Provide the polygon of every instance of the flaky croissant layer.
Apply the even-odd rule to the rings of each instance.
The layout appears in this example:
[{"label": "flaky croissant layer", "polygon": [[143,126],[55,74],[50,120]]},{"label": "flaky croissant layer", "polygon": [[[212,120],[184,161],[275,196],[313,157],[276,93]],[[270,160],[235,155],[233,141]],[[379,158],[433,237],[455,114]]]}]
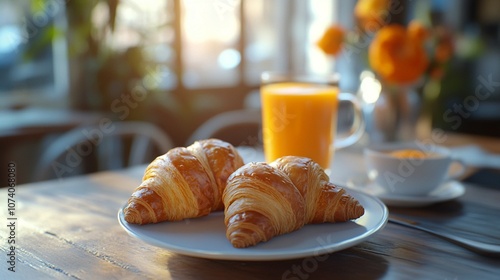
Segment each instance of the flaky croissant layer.
[{"label": "flaky croissant layer", "polygon": [[175,221],[208,215],[211,211],[223,210],[222,195],[228,177],[237,169],[243,165],[243,161],[237,150],[231,144],[215,139],[209,139],[196,142],[187,148],[183,147],[174,148],[156,159],[147,167],[141,185],[137,187],[129,199],[127,205],[124,209],[124,217],[127,222],[137,224],[157,223],[163,221]]},{"label": "flaky croissant layer", "polygon": [[279,235],[297,230],[306,224],[332,222],[343,222],[361,217],[364,213],[364,209],[356,199],[345,192],[345,190],[329,182],[329,178],[318,164],[307,158],[290,156],[278,159],[270,164],[262,163],[250,163],[236,170],[228,179],[226,187],[223,193],[223,201],[225,209],[226,236],[234,247],[241,248],[255,245]]}]

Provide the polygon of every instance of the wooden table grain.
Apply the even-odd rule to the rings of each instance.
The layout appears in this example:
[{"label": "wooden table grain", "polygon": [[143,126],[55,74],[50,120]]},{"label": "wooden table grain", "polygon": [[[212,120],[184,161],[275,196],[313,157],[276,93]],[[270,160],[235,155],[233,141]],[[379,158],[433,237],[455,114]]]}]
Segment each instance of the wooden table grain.
[{"label": "wooden table grain", "polygon": [[[389,223],[384,229],[358,245],[317,259],[307,258],[282,261],[244,261],[214,260],[184,256],[145,243],[128,235],[117,222],[117,212],[140,182],[145,166],[140,166],[118,171],[97,173],[86,176],[20,185],[15,190],[15,255],[15,272],[9,271],[9,254],[11,250],[8,240],[13,233],[7,226],[0,227],[2,261],[0,267],[0,279],[308,279],[498,279],[500,272],[500,259],[480,256],[426,233]],[[466,185],[466,194],[453,203],[473,203],[500,213],[500,191],[473,185]],[[331,178],[340,181],[346,181],[353,171],[359,171],[360,155],[347,152],[338,152],[335,161],[336,170],[344,169],[352,172],[339,172]],[[3,224],[10,222],[7,210],[8,188],[2,188],[0,195]],[[488,223],[499,223],[498,219],[491,220],[478,216],[479,222],[475,226],[483,224],[485,232],[489,230]],[[429,210],[413,209],[419,213]]]}]

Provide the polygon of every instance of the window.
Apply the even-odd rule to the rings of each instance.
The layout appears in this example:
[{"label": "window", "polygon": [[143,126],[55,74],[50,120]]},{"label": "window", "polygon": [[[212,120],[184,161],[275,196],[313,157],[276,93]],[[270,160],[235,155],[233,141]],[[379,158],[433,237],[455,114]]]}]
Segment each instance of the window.
[{"label": "window", "polygon": [[249,0],[182,0],[174,0],[174,5],[178,5],[180,13],[174,13],[175,19],[179,27],[176,37],[181,39],[176,47],[180,68],[177,92],[181,94],[212,93],[222,95],[240,95],[240,99],[249,92],[257,90],[260,83],[260,73],[267,70],[289,70],[315,72],[324,72],[332,69],[332,61],[326,58],[314,45],[326,26],[334,20],[335,0]]},{"label": "window", "polygon": [[61,26],[64,22],[64,14],[59,12],[60,6],[52,6],[51,9],[41,10],[31,13],[30,1],[0,1],[0,99],[0,109],[13,105],[47,101],[62,100],[61,98],[67,90],[68,85],[66,51],[64,40],[58,39],[41,46],[35,43],[46,40],[43,30],[55,26]]},{"label": "window", "polygon": [[[233,106],[249,93],[258,90],[261,72],[267,70],[290,70],[314,72],[323,72],[332,68],[333,62],[325,57],[314,45],[326,26],[333,21],[338,0],[160,0],[121,0],[116,11],[116,21],[113,32],[103,27],[109,20],[109,8],[105,1],[81,1],[92,8],[91,18],[97,37],[103,38],[99,43],[115,51],[124,50],[131,47],[140,46],[146,53],[145,59],[155,67],[146,71],[161,72],[161,78],[155,88],[159,92],[167,92],[175,96],[197,96],[206,101],[205,95],[221,101],[213,106]],[[61,36],[54,42],[46,46],[26,63],[20,55],[27,48],[32,48],[40,38],[31,29],[42,30],[50,27],[52,23],[61,30],[65,30],[72,16],[64,13],[66,5],[73,4],[62,0],[50,0],[42,9],[30,15],[30,1],[0,1],[0,10],[0,54],[0,98],[22,94],[24,98],[59,97],[67,92],[70,81],[68,64],[74,52],[72,44],[83,46],[69,32],[68,39]],[[200,106],[211,106],[208,102],[199,102]],[[40,35],[45,32],[35,32]]]},{"label": "window", "polygon": [[324,71],[331,68],[331,63],[314,45],[326,26],[332,22],[336,1],[330,0],[291,1],[287,0],[173,0],[156,1],[128,0],[122,2],[118,10],[117,25],[114,36],[117,47],[126,45],[132,42],[138,43],[140,37],[132,35],[134,29],[150,30],[149,37],[157,37],[152,41],[145,40],[151,58],[161,65],[164,72],[163,77],[168,77],[162,88],[178,94],[218,93],[243,92],[258,88],[260,81],[260,72],[267,70],[284,70],[293,68],[299,71]]}]

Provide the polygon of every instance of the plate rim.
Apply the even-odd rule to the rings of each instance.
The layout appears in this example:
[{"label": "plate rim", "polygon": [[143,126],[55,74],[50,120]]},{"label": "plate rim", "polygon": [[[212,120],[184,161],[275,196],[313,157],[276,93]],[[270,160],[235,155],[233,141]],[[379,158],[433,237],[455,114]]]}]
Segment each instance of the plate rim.
[{"label": "plate rim", "polygon": [[[148,236],[142,236],[128,227],[129,224],[123,219],[123,211],[125,205],[119,208],[117,215],[118,221],[121,227],[131,236],[150,245],[175,253],[188,256],[209,259],[241,261],[264,261],[285,260],[316,256],[337,252],[351,247],[363,242],[376,233],[382,230],[388,223],[389,212],[387,206],[377,197],[370,194],[344,187],[349,194],[353,195],[357,198],[361,196],[372,201],[379,209],[382,214],[377,222],[375,226],[360,234],[342,241],[333,243],[336,246],[317,246],[304,249],[284,255],[282,251],[270,251],[264,255],[253,254],[241,249],[242,254],[227,254],[215,251],[213,252],[208,252],[204,250],[188,249],[171,243],[165,247],[165,243]],[[272,242],[271,238],[268,242]]]}]

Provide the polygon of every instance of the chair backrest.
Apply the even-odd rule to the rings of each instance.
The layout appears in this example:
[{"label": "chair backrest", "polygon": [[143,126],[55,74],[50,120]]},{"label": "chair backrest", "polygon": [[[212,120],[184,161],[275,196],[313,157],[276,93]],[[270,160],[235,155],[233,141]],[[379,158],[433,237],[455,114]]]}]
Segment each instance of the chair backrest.
[{"label": "chair backrest", "polygon": [[175,146],[170,137],[154,125],[146,122],[118,121],[105,124],[79,126],[65,133],[55,139],[42,154],[35,169],[34,181],[56,178],[61,178],[91,172],[116,169],[150,162],[154,158],[166,152]]},{"label": "chair backrest", "polygon": [[195,130],[187,140],[186,145],[190,145],[197,140],[212,138],[216,138],[230,143],[235,146],[256,146],[261,144],[261,128],[262,124],[261,111],[257,109],[243,109],[241,110],[229,111],[218,114],[206,121]]}]

